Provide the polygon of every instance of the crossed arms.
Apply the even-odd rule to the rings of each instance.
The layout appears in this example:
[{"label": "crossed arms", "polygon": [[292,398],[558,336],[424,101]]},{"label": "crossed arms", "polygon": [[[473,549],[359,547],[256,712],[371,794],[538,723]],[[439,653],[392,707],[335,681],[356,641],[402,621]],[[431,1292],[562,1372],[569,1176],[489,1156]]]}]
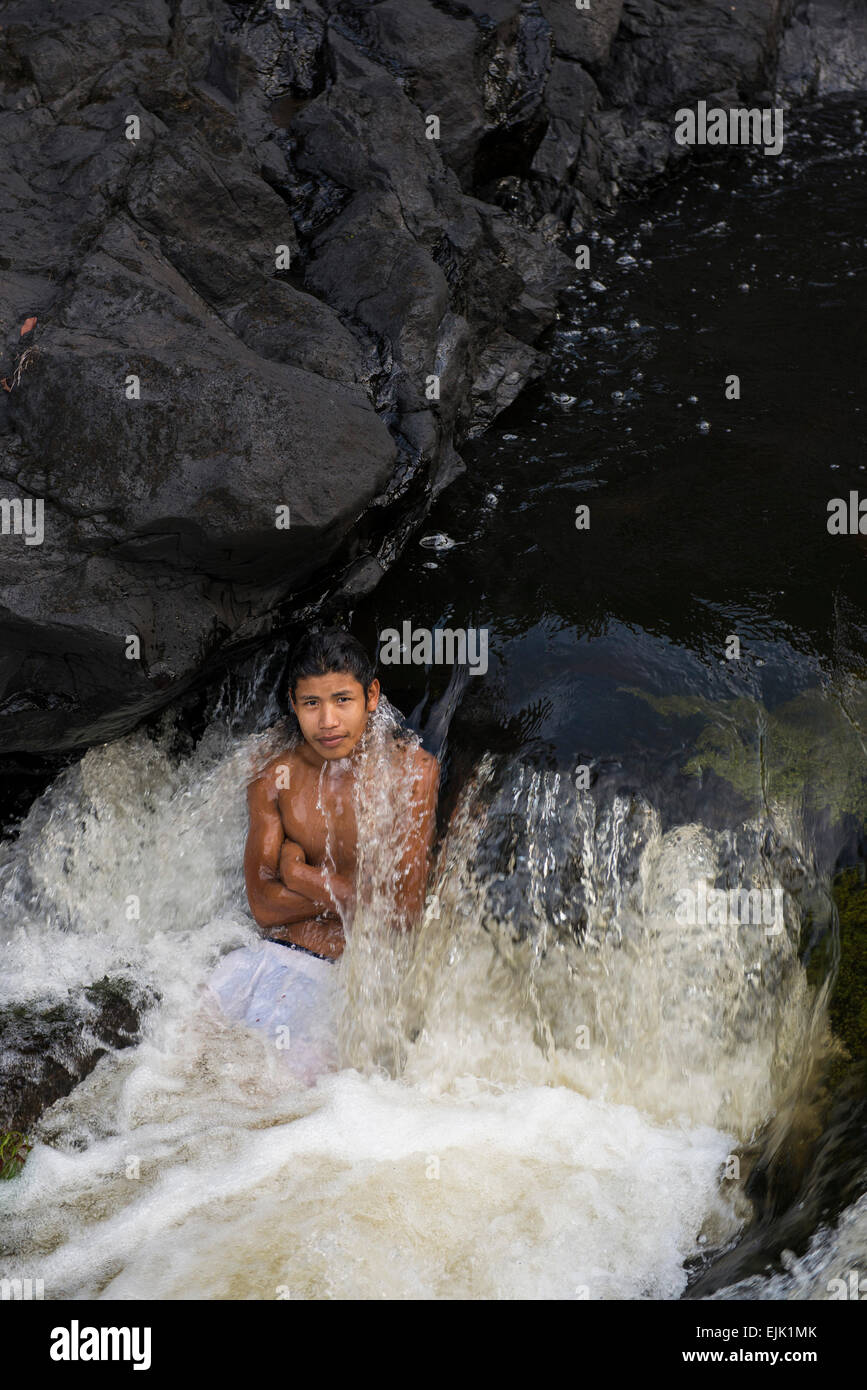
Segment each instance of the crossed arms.
[{"label": "crossed arms", "polygon": [[[355,908],[355,885],[348,877],[307,863],[303,846],[286,839],[277,799],[277,791],[273,778],[266,773],[248,786],[250,825],[245,851],[244,866],[248,900],[255,921],[264,931],[319,917],[341,922]],[[404,930],[415,924],[423,907],[435,827],[439,771],[435,758],[419,754],[411,787],[410,812],[395,875],[393,926]]]},{"label": "crossed arms", "polygon": [[250,823],[244,858],[245,883],[251,911],[259,928],[268,929],[323,916],[339,917],[350,906],[354,893],[353,885],[344,877],[307,864],[302,847],[286,840],[273,779],[266,774],[249,785],[247,795]]}]

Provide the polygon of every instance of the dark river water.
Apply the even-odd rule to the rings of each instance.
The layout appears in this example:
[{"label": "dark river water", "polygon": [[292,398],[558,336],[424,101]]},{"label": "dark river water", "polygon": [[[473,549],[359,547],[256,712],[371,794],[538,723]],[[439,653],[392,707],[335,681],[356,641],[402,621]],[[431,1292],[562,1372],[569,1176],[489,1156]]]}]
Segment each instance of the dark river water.
[{"label": "dark river water", "polygon": [[[864,672],[866,536],[829,536],[827,502],[858,487],[867,498],[864,313],[867,264],[865,149],[858,108],[844,103],[792,119],[781,158],[743,151],[626,208],[588,239],[593,258],[550,337],[551,369],[479,442],[463,449],[468,473],[443,494],[424,531],[456,542],[447,554],[414,546],[356,617],[369,638],[406,617],[421,625],[486,626],[492,654],[488,680],[471,681],[461,712],[485,741],[556,767],[582,756],[630,758],[643,777],[646,763],[681,749],[670,720],[626,690],[638,686],[649,695],[758,700],[773,709],[803,692]],[[389,682],[405,705],[446,684],[406,666]],[[741,660],[725,660],[728,634],[740,636]],[[590,506],[589,530],[575,530],[575,508]],[[740,379],[740,400],[725,399],[728,375]]]},{"label": "dark river water", "polygon": [[[490,663],[484,676],[408,664],[381,668],[385,694],[444,760],[440,850],[431,904],[416,943],[390,958],[359,928],[345,953],[341,1069],[310,1092],[293,1090],[257,1040],[199,1017],[197,991],[220,953],[252,937],[241,872],[249,770],[279,741],[286,642],[278,640],[202,700],[72,764],[36,800],[0,858],[7,1005],[38,1011],[108,974],[155,996],[140,1046],[112,1056],[41,1121],[23,1176],[0,1192],[19,1274],[43,1277],[57,1297],[294,1297],[819,1298],[867,1257],[866,1044],[867,535],[829,535],[828,502],[867,487],[863,330],[867,292],[867,146],[857,105],[834,101],[789,116],[782,156],[745,151],[704,163],[600,223],[586,238],[592,254],[548,339],[551,369],[482,437],[461,450],[468,470],[439,497],[420,535],[352,616],[353,631],[373,649],[386,628],[484,628]],[[690,902],[757,889],[775,902],[773,918],[682,917]]]},{"label": "dark river water", "polygon": [[[489,674],[465,681],[446,747],[458,784],[482,748],[561,774],[589,764],[606,784],[636,788],[660,811],[663,827],[691,820],[730,830],[758,815],[774,837],[774,855],[799,859],[802,961],[836,956],[841,901],[851,920],[843,938],[843,980],[831,1012],[855,1064],[865,1056],[866,914],[856,891],[864,882],[867,799],[867,534],[828,534],[829,501],[857,491],[867,499],[867,350],[867,150],[860,102],[833,101],[787,117],[787,143],[780,159],[749,150],[707,162],[653,195],[624,207],[586,239],[592,256],[547,343],[552,368],[480,441],[462,450],[468,471],[434,507],[423,534],[455,543],[449,550],[414,545],[356,616],[356,628],[371,644],[389,626],[484,627],[489,633]],[[801,1246],[813,1223],[867,1186],[867,1167],[857,1156],[864,1139],[863,1070],[830,1071],[847,1079],[837,1106],[810,1116],[813,1148],[788,1132],[767,1181],[753,1180],[761,1236],[745,1242],[744,1269],[761,1268],[789,1242]],[[447,671],[406,665],[383,673],[391,699],[423,722],[439,698],[427,741],[436,749],[451,709]],[[835,900],[817,912],[814,894],[845,868]],[[827,1077],[820,1067],[808,1080],[800,1102],[811,1109]],[[589,528],[576,529],[576,507],[589,506]],[[731,375],[738,377],[740,399],[726,398]],[[726,655],[732,634],[740,640],[739,660]],[[722,1268],[741,1272],[735,1255]]]}]

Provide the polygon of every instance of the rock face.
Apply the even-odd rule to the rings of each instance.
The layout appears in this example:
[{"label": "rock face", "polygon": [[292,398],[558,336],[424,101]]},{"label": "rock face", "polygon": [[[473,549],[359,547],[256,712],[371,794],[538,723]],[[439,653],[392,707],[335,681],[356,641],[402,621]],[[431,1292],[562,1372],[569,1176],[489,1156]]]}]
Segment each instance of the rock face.
[{"label": "rock face", "polygon": [[110,1049],[121,1049],[138,1042],[140,1017],[155,1000],[142,995],[129,981],[105,979],[48,1010],[21,1006],[0,1009],[0,1073],[4,1079],[0,1103],[0,1131],[28,1132],[47,1106],[68,1093],[93,1070],[100,1058]]},{"label": "rock face", "polygon": [[799,0],[795,7],[791,25],[785,35],[780,52],[777,79],[779,90],[790,100],[863,90],[867,87],[867,8],[858,0]]},{"label": "rock face", "polygon": [[[7,750],[58,751],[117,736],[186,688],[208,664],[261,637],[294,606],[310,609],[326,591],[355,595],[374,585],[438,492],[461,470],[460,443],[484,430],[548,364],[538,345],[573,274],[575,246],[595,211],[685,156],[673,139],[675,108],[711,96],[747,99],[773,87],[776,55],[793,0],[593,0],[583,11],[561,0],[300,0],[281,10],[273,0],[0,0],[0,191],[5,236],[0,265],[0,481],[4,533],[0,538],[0,735]],[[789,65],[794,73],[819,6],[800,5]]]}]

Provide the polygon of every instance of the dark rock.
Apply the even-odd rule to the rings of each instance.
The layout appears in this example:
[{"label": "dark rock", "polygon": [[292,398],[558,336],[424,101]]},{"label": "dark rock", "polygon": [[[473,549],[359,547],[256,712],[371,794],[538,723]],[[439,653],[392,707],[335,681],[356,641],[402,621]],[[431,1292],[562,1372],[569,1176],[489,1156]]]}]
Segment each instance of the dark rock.
[{"label": "dark rock", "polygon": [[582,138],[587,118],[598,107],[599,93],[593,79],[578,65],[558,57],[553,62],[545,97],[549,120],[545,135],[534,154],[531,170],[536,179],[546,181],[553,190],[562,190],[564,209],[568,208],[570,186],[578,171],[578,162],[582,147]]},{"label": "dark rock", "polygon": [[[57,0],[50,7],[6,0],[0,61],[0,203],[6,234],[0,269],[0,476],[7,503],[44,502],[45,541],[29,546],[21,534],[0,535],[0,734],[9,750],[65,750],[120,734],[291,614],[354,592],[393,562],[434,497],[461,470],[460,445],[488,425],[548,363],[539,344],[573,275],[574,240],[622,188],[638,188],[686,154],[672,139],[676,107],[717,94],[740,98],[769,90],[791,0],[596,0],[587,11],[553,0],[297,0],[287,11],[247,0]],[[796,92],[859,83],[867,48],[856,13],[840,0],[821,6],[799,2],[780,72]],[[282,505],[290,507],[290,530],[274,524]],[[140,657],[127,659],[129,637],[141,638]],[[131,376],[140,379],[140,399],[126,393]]]},{"label": "dark rock", "polygon": [[0,1106],[0,1130],[29,1131],[46,1108],[69,1092],[88,1075],[109,1049],[123,1049],[138,1041],[141,1015],[155,1000],[142,995],[129,981],[105,978],[67,1001],[48,1008],[18,1005],[0,1010],[0,1073],[4,1077]]},{"label": "dark rock", "polygon": [[729,0],[665,0],[625,0],[620,27],[604,71],[598,75],[603,111],[598,120],[604,188],[603,196],[638,187],[687,155],[673,139],[675,109],[705,98],[727,106],[769,91],[772,86],[777,51],[793,0],[739,0],[734,7]]},{"label": "dark rock", "polygon": [[557,51],[560,55],[580,62],[587,68],[601,67],[607,62],[613,41],[620,23],[624,0],[591,0],[588,9],[579,10],[572,4],[564,4],[557,0],[539,0],[539,7],[552,29]]},{"label": "dark rock", "polygon": [[867,8],[858,0],[802,0],[796,6],[790,27],[785,34],[780,51],[777,72],[777,90],[787,99],[794,100],[847,92],[867,90]]}]

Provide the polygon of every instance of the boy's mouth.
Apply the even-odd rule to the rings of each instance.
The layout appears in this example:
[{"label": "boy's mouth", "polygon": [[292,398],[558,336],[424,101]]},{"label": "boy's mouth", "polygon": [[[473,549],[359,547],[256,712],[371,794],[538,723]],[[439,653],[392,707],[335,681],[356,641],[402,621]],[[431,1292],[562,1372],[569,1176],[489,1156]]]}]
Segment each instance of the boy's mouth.
[{"label": "boy's mouth", "polygon": [[347,736],[342,735],[338,736],[320,737],[318,741],[324,746],[328,747],[332,747],[343,741]]}]

